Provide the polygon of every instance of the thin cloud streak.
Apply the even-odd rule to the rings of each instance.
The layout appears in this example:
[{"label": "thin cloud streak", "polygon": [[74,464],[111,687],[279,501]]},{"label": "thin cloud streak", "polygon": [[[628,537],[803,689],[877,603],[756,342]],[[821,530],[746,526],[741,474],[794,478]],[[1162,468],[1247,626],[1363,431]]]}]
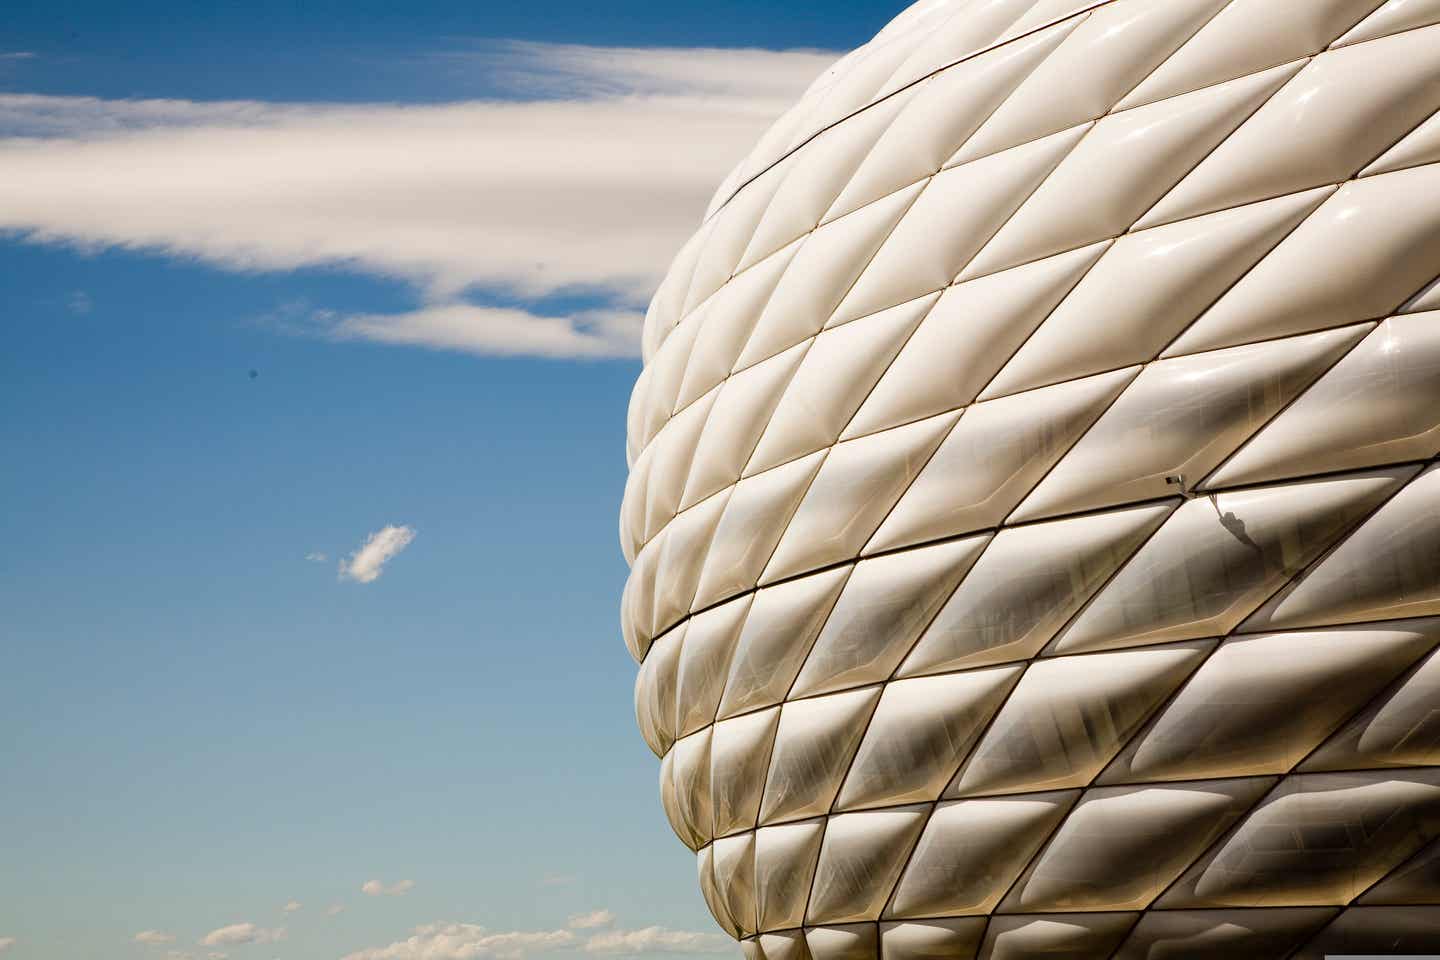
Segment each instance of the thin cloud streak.
[{"label": "thin cloud streak", "polygon": [[[361,892],[369,896],[383,896],[396,897],[406,895],[415,885],[414,881],[406,879],[387,885],[378,880],[370,880],[362,885]],[[398,529],[393,527],[389,527],[371,537],[371,544],[385,533]],[[410,528],[398,528],[407,531]]]},{"label": "thin cloud streak", "polygon": [[[764,130],[834,57],[811,51],[640,49],[508,43],[460,56],[526,99],[475,101],[442,105],[337,105],[0,95],[0,230],[36,243],[139,250],[198,261],[236,272],[335,266],[412,283],[425,307],[411,315],[342,319],[334,335],[484,353],[554,356],[631,356],[635,344],[610,326],[633,323],[673,255],[696,226],[714,188]],[[611,306],[620,319],[548,316],[528,306],[554,295],[581,295]],[[523,308],[507,312],[471,306],[464,298],[475,291],[519,301]],[[534,334],[493,330],[515,324],[537,326]],[[435,313],[463,306],[472,313]]]},{"label": "thin cloud streak", "polygon": [[438,922],[416,927],[408,938],[380,947],[365,949],[346,955],[343,960],[507,960],[519,960],[534,955],[560,950],[579,950],[596,955],[683,954],[707,954],[730,953],[736,948],[734,941],[720,934],[673,930],[657,926],[634,930],[613,930],[582,936],[570,929],[495,932],[475,923]]}]

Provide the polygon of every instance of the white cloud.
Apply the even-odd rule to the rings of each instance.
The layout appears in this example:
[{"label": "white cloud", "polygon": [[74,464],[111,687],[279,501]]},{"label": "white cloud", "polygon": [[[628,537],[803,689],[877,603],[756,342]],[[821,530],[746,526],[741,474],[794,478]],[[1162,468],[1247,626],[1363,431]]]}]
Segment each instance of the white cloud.
[{"label": "white cloud", "polygon": [[573,929],[591,929],[608,926],[615,921],[615,916],[609,909],[598,909],[571,916],[567,925]]},{"label": "white cloud", "polygon": [[[580,949],[587,953],[607,955],[634,955],[652,953],[682,953],[689,954],[734,952],[735,942],[722,934],[672,930],[657,926],[636,930],[611,930],[583,936],[571,930],[493,932],[479,924],[440,922],[416,927],[411,936],[383,947],[370,948],[347,955],[343,960],[482,960],[488,958],[515,960],[546,951]],[[605,925],[615,920],[609,911],[602,910],[571,919],[571,927],[581,926],[575,920],[603,915]]]},{"label": "white cloud", "polygon": [[325,552],[313,551],[306,554],[304,559],[308,562],[315,563],[323,563],[328,562],[328,556]]},{"label": "white cloud", "polygon": [[133,942],[143,944],[153,945],[166,944],[175,942],[176,937],[172,934],[157,930],[147,930],[137,933],[133,938]]},{"label": "white cloud", "polygon": [[334,322],[324,333],[335,339],[360,339],[490,355],[523,355],[553,357],[601,357],[638,356],[644,312],[623,310],[589,311],[564,317],[540,316],[524,310],[448,303],[403,314],[350,316]]},{"label": "white cloud", "polygon": [[[777,115],[833,60],[833,55],[807,51],[611,48],[510,44],[465,54],[467,61],[532,99],[427,105],[290,104],[0,95],[0,228],[37,242],[137,249],[200,260],[231,270],[282,270],[330,264],[412,281],[430,309],[392,318],[354,317],[340,321],[336,334],[450,349],[597,356],[633,349],[633,335],[621,335],[686,237],[695,229],[712,190]],[[544,318],[523,310],[444,313],[470,289],[529,302],[557,293],[587,293],[615,306],[615,317]],[[539,332],[525,336],[508,328],[532,322]],[[471,335],[454,328],[472,322],[481,328]]]},{"label": "white cloud", "polygon": [[253,923],[247,922],[229,925],[212,931],[199,940],[201,946],[215,946],[276,943],[285,939],[287,931],[283,928],[275,929],[262,928]]},{"label": "white cloud", "polygon": [[[412,527],[401,525],[388,525],[370,536],[362,547],[340,562],[339,571],[341,578],[361,583],[373,583],[383,572],[385,564],[405,549],[415,539],[416,531]],[[371,880],[364,885],[364,892],[369,893],[372,885],[383,891],[384,889],[378,881]],[[402,894],[414,884],[407,880],[395,885]]]},{"label": "white cloud", "polygon": [[93,302],[90,296],[84,291],[73,291],[66,299],[67,310],[78,316],[89,314],[93,309]]},{"label": "white cloud", "polygon": [[282,911],[286,913],[293,913],[302,909],[303,904],[296,900],[292,899],[285,904],[282,908]]},{"label": "white cloud", "polygon": [[573,947],[578,941],[576,935],[568,930],[494,933],[479,925],[464,923],[434,923],[415,928],[411,937],[384,947],[366,949],[347,955],[343,960],[475,960],[479,958],[499,958],[503,960],[516,960],[531,953]]},{"label": "white cloud", "polygon": [[12,937],[0,937],[0,952],[7,950],[16,944],[16,939]]},{"label": "white cloud", "polygon": [[[378,880],[370,880],[362,885],[361,892],[369,896],[403,896],[416,886],[414,881],[406,879],[387,885]],[[398,528],[388,527],[371,538],[371,544],[375,539],[388,531]],[[368,542],[366,549],[371,546]],[[383,558],[380,563],[384,562]]]},{"label": "white cloud", "polygon": [[347,908],[341,904],[332,904],[326,909],[326,916],[335,917],[345,912]]},{"label": "white cloud", "polygon": [[657,925],[635,930],[614,930],[595,934],[587,940],[584,949],[589,953],[631,955],[649,953],[728,953],[734,950],[735,942],[722,934],[672,930]]}]

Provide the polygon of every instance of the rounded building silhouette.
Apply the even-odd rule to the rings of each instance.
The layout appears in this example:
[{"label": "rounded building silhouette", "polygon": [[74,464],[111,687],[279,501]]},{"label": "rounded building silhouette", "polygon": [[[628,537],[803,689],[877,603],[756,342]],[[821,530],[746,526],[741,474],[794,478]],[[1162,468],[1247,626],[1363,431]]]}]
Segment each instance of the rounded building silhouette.
[{"label": "rounded building silhouette", "polygon": [[639,727],[661,761],[660,796],[674,831],[698,854],[699,884],[716,919],[755,960],[1319,958],[1328,954],[1440,952],[1440,217],[1440,2],[1418,0],[924,0],[822,76],[728,179],[656,294],[644,327],[644,367],[631,399],[621,540],[632,571],[621,606],[625,640],[641,665],[635,694]]}]

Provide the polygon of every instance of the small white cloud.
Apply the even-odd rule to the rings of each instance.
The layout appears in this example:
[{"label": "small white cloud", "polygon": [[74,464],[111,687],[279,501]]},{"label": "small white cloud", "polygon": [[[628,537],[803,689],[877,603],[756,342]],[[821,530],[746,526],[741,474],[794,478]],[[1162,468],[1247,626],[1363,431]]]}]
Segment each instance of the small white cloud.
[{"label": "small white cloud", "polygon": [[403,880],[387,885],[378,880],[370,880],[362,885],[361,892],[369,896],[388,896],[395,897],[402,896],[409,892],[416,884],[411,880]]},{"label": "small white cloud", "polygon": [[175,942],[176,938],[173,934],[157,930],[147,930],[137,933],[133,938],[133,942],[143,944],[153,945],[166,944]]},{"label": "small white cloud", "polygon": [[722,934],[674,930],[658,926],[652,926],[636,930],[614,930],[593,935],[585,942],[584,949],[587,953],[632,955],[650,953],[682,953],[691,954],[714,953],[728,953],[734,950],[734,941]]},{"label": "small white cloud", "polygon": [[593,929],[611,925],[615,920],[615,916],[609,909],[598,909],[571,916],[568,921],[568,926],[572,929]]},{"label": "small white cloud", "polygon": [[361,583],[372,583],[383,573],[385,564],[399,554],[415,539],[416,532],[413,527],[402,525],[388,525],[370,536],[362,547],[340,562],[339,577]]},{"label": "small white cloud", "polygon": [[274,943],[285,939],[287,931],[283,928],[273,929],[262,928],[253,923],[247,922],[229,925],[212,931],[199,940],[201,946],[215,946]]},{"label": "small white cloud", "polygon": [[327,313],[311,318],[318,332],[335,340],[361,339],[382,343],[464,352],[487,356],[535,356],[557,358],[639,357],[644,314],[637,310],[609,310],[587,311],[568,316],[540,316],[525,310],[448,302],[401,314],[356,315],[337,319]]},{"label": "small white cloud", "polygon": [[15,945],[16,939],[12,937],[0,937],[0,953]]},{"label": "small white cloud", "polygon": [[303,904],[296,900],[292,899],[285,904],[282,908],[282,911],[286,913],[293,913],[302,909]]},{"label": "small white cloud", "polygon": [[[36,59],[38,56],[36,53],[28,51],[17,51],[0,53],[0,61],[15,61]],[[3,942],[3,938],[0,938],[0,942]],[[1,945],[0,949],[5,949]]]},{"label": "small white cloud", "polygon": [[332,917],[337,916],[345,912],[347,908],[342,904],[337,903],[329,906],[326,910],[326,915]]},{"label": "small white cloud", "polygon": [[93,302],[90,296],[84,291],[73,291],[67,298],[66,303],[67,309],[74,315],[81,316],[89,314],[93,309]]},{"label": "small white cloud", "polygon": [[501,960],[518,960],[532,953],[569,948],[577,944],[577,936],[569,930],[492,932],[477,924],[442,922],[416,927],[409,938],[385,946],[358,951],[347,955],[343,960],[484,960],[489,957]]},{"label": "small white cloud", "polygon": [[328,556],[325,552],[313,551],[305,555],[305,561],[313,563],[323,563],[328,562]]}]

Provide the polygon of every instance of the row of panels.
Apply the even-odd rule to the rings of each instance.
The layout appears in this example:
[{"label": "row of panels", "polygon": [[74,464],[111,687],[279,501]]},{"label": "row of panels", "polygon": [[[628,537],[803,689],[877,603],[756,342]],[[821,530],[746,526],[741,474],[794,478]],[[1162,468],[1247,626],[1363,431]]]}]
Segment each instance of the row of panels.
[{"label": "row of panels", "polygon": [[665,753],[661,769],[661,802],[679,838],[695,850],[719,837],[822,815],[932,801],[1070,788],[1321,771],[1440,764],[1440,717],[1433,708],[1440,691],[1440,619],[1426,619],[1198,641],[913,678],[801,699],[706,725],[680,739]]},{"label": "row of panels", "polygon": [[882,920],[913,920],[968,916],[1168,910],[1279,908],[1361,905],[1440,905],[1440,769],[1423,768],[1210,780],[957,800],[846,813],[769,827],[716,840],[699,851],[700,885],[718,921],[737,937],[807,926]]},{"label": "row of panels", "polygon": [[842,925],[769,933],[742,943],[747,960],[919,960],[1030,960],[1037,956],[1079,960],[1233,960],[1238,957],[1266,957],[1319,960],[1337,956],[1410,955],[1440,951],[1440,913],[1432,907],[1378,907],[1221,910],[980,917]]}]

